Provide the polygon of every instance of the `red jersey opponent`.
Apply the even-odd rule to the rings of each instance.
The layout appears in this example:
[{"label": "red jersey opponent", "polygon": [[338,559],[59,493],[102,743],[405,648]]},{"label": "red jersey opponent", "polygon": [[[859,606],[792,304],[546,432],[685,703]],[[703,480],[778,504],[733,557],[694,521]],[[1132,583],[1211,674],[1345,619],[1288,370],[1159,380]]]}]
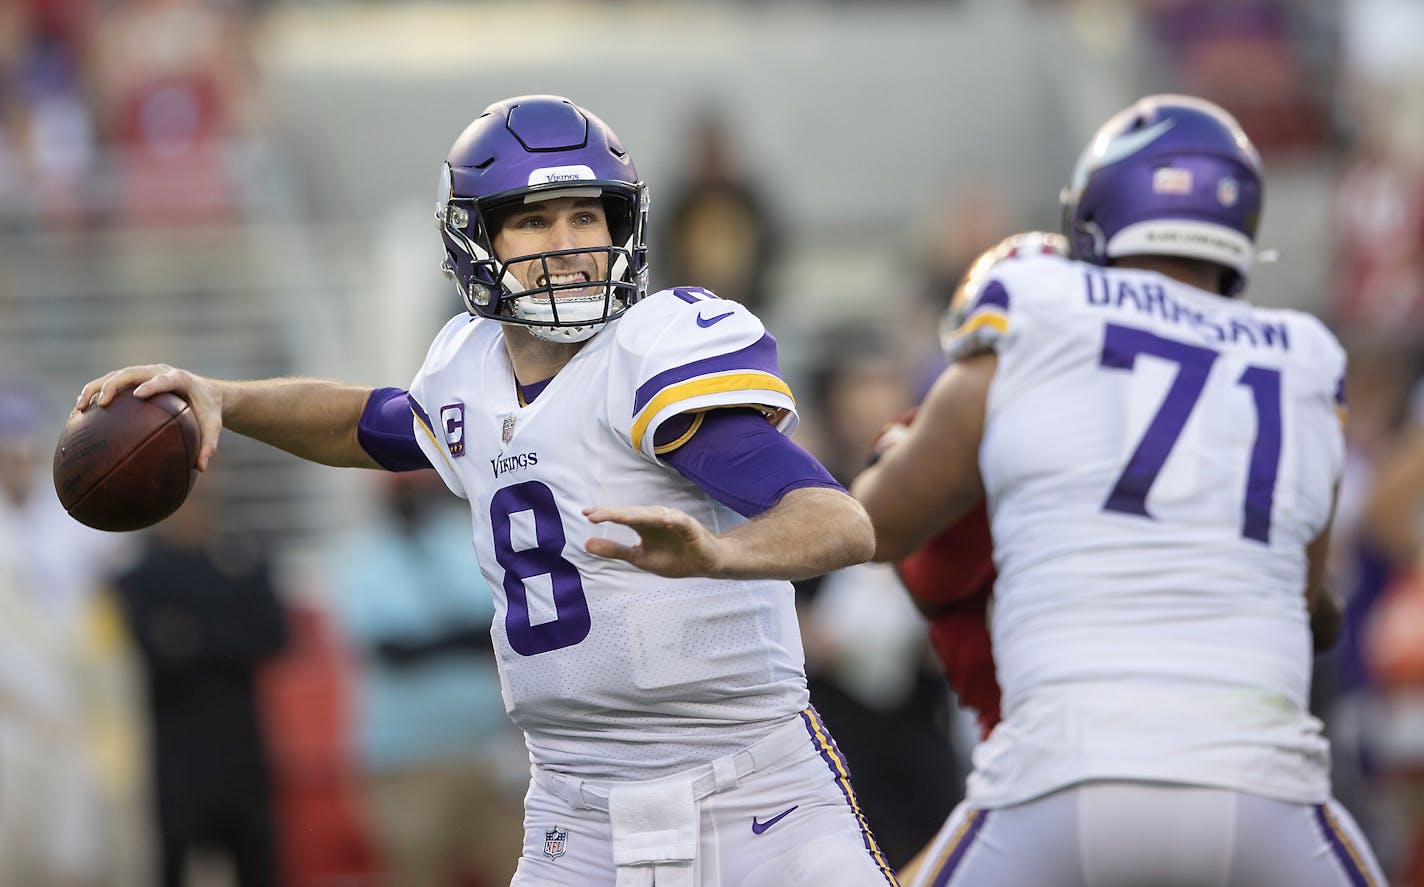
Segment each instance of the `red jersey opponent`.
[{"label": "red jersey opponent", "polygon": [[[919,610],[930,622],[930,639],[943,664],[947,680],[957,693],[962,704],[976,711],[982,735],[987,735],[1000,718],[1000,690],[996,679],[988,624],[988,613],[996,574],[993,561],[993,544],[985,505],[983,501],[926,544],[896,563],[896,570]],[[941,337],[956,331],[995,264],[1019,255],[1039,253],[1066,254],[1066,243],[1060,235],[1037,232],[1012,235],[980,255],[963,277],[941,322]],[[873,459],[897,442],[914,418],[913,409],[883,431],[875,443]]]}]

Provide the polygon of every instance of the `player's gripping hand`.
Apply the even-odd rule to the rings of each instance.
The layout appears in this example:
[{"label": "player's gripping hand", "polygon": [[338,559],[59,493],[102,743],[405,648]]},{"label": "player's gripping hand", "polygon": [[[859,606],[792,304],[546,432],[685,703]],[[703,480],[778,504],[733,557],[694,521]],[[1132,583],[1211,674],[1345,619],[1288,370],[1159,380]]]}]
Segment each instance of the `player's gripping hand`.
[{"label": "player's gripping hand", "polygon": [[582,512],[593,523],[613,522],[632,528],[639,535],[639,543],[630,547],[606,538],[590,537],[585,544],[585,550],[594,555],[625,561],[641,569],[670,578],[682,578],[700,576],[716,576],[721,566],[721,541],[690,515],[680,510],[661,506],[627,506],[623,507],[590,507]]},{"label": "player's gripping hand", "polygon": [[881,428],[873,442],[867,461],[867,465],[873,465],[890,449],[901,442],[908,433],[910,426],[918,412],[918,407],[911,407]]},{"label": "player's gripping hand", "polygon": [[120,391],[135,385],[134,396],[145,398],[163,392],[173,392],[187,401],[200,430],[200,443],[196,464],[198,470],[205,471],[216,449],[222,426],[222,400],[219,391],[210,381],[187,371],[164,364],[128,366],[86,383],[78,396],[75,409],[81,411],[94,407],[106,407]]}]

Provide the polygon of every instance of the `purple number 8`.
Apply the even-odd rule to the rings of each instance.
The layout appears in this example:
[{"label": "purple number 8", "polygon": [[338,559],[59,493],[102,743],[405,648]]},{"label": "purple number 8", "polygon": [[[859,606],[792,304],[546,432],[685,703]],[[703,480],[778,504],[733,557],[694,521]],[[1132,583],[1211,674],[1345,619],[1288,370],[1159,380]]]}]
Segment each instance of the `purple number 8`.
[{"label": "purple number 8", "polygon": [[[494,495],[489,506],[496,559],[505,572],[503,584],[508,604],[505,620],[506,633],[513,650],[523,656],[531,656],[575,645],[586,639],[591,627],[590,615],[578,568],[562,556],[566,540],[558,507],[550,487],[538,481],[530,481],[503,488]],[[525,583],[528,578],[549,574],[557,618],[537,625],[531,625]],[[536,539],[535,547],[515,550],[511,538],[511,515],[526,511],[532,512]]]}]

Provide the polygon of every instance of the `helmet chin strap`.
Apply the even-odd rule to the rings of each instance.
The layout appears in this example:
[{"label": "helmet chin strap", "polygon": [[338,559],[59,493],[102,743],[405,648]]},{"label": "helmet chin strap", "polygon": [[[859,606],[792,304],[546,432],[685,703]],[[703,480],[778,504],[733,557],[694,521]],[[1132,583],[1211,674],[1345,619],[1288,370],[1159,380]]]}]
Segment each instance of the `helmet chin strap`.
[{"label": "helmet chin strap", "polygon": [[526,329],[536,338],[553,343],[575,343],[585,341],[590,338],[604,326],[605,322],[600,322],[579,326],[547,327],[541,326],[527,325]]},{"label": "helmet chin strap", "polygon": [[[568,299],[558,303],[559,316],[568,320],[560,320],[560,326],[528,325],[532,335],[551,341],[581,341],[589,337],[604,324],[603,318],[608,297],[606,292],[594,298],[576,300]],[[512,318],[529,321],[542,321],[546,323],[555,319],[555,308],[551,303],[555,297],[541,297],[531,294],[516,296],[510,300],[510,314]]]}]

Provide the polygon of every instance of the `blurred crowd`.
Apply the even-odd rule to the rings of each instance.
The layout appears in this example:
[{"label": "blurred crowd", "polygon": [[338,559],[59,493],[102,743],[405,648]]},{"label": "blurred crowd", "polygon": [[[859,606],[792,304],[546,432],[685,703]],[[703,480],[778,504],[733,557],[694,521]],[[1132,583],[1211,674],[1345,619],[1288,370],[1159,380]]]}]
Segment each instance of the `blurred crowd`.
[{"label": "blurred crowd", "polygon": [[[234,479],[207,475],[183,510],[153,531],[130,537],[91,532],[64,516],[49,485],[48,458],[63,412],[45,379],[0,377],[0,884],[68,886],[378,884],[483,887],[507,882],[521,839],[519,800],[529,779],[522,744],[505,717],[488,634],[493,607],[474,563],[464,517],[432,475],[357,480],[367,519],[327,541],[300,582],[274,569],[282,540],[221,520]],[[1350,349],[1348,465],[1336,521],[1335,572],[1349,612],[1344,640],[1317,662],[1315,706],[1335,745],[1335,793],[1363,825],[1397,884],[1424,885],[1424,239],[1424,15],[1411,0],[1299,3],[1282,0],[1156,0],[1141,4],[1083,0],[1076,14],[1091,24],[1133,10],[1150,49],[1123,97],[1164,89],[1204,95],[1236,113],[1273,168],[1316,168],[1331,181],[1325,224],[1330,274],[1300,300],[1323,316]],[[224,0],[15,0],[0,6],[0,217],[6,227],[64,234],[97,227],[180,227],[242,220],[254,198],[246,163],[268,113],[250,48],[254,9]],[[874,298],[885,310],[819,315],[821,327],[788,329],[797,282],[784,272],[793,227],[758,174],[728,110],[710,101],[676,133],[683,168],[657,187],[654,284],[697,282],[750,305],[780,338],[804,422],[798,439],[844,482],[857,474],[879,429],[917,401],[943,365],[933,331],[961,274],[979,252],[1015,230],[1056,228],[1056,218],[1026,217],[988,181],[957,181],[932,213],[898,236],[906,274]],[[934,832],[958,798],[975,731],[938,677],[921,622],[888,568],[869,565],[802,583],[798,590],[813,698],[855,770],[866,815],[892,864],[904,863]]]},{"label": "blurred crowd", "polygon": [[14,224],[37,224],[53,230],[98,223],[168,225],[229,217],[246,203],[242,174],[245,137],[258,129],[260,92],[252,87],[253,72],[248,35],[250,12],[242,4],[201,0],[16,0],[0,7],[0,213]]}]

